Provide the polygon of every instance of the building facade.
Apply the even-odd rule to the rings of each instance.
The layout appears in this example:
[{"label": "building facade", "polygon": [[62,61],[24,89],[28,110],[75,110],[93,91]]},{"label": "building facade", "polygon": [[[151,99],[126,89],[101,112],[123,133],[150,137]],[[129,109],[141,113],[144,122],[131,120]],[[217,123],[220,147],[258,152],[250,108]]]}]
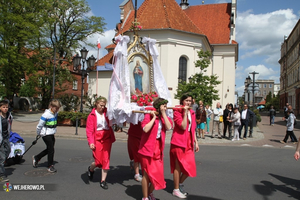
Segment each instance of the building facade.
[{"label": "building facade", "polygon": [[[254,104],[255,106],[266,99],[267,95],[271,92],[272,96],[278,93],[278,87],[275,87],[276,83],[275,85],[274,80],[268,80],[259,79],[255,80],[254,102]],[[253,105],[253,91],[251,86],[253,81],[252,80],[249,75],[245,80],[244,85],[245,85],[244,94],[245,98],[245,102],[250,105]],[[276,90],[277,88],[277,92]]]},{"label": "building facade", "polygon": [[292,106],[296,115],[300,115],[300,21],[299,19],[289,36],[284,36],[284,40],[281,46],[281,57],[279,61],[280,65],[280,105],[281,109],[288,103]]},{"label": "building facade", "polygon": [[[162,72],[166,81],[175,106],[180,101],[174,98],[179,81],[184,81],[188,82],[188,78],[194,74],[201,71],[193,65],[198,58],[197,52],[201,50],[212,52],[211,63],[208,69],[205,73],[208,75],[216,74],[221,82],[216,88],[219,92],[220,100],[213,102],[213,108],[218,101],[223,105],[235,102],[235,70],[238,59],[238,44],[235,39],[236,0],[232,0],[232,3],[210,4],[205,5],[189,6],[188,1],[182,1],[179,6],[175,0],[162,1],[164,0],[145,0],[137,12],[137,19],[143,29],[137,33],[142,37],[149,37],[156,40],[156,46],[159,52],[159,60]],[[120,5],[121,13],[121,23],[117,24],[116,30],[118,34],[128,35],[132,38],[133,33],[130,28],[134,19],[134,13],[132,0],[126,0]],[[108,92],[110,75],[113,72],[106,72],[98,78],[98,85],[101,85],[101,91],[97,91],[100,95],[107,96]],[[96,72],[90,74],[89,94],[95,94],[96,82]],[[99,60],[98,64],[111,61],[113,55],[110,51],[106,56]]]}]

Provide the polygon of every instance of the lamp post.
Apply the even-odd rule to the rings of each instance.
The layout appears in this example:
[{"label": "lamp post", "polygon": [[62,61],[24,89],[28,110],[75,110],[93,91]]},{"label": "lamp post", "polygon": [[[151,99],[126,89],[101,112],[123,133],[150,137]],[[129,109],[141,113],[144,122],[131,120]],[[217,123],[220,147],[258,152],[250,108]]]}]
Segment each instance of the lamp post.
[{"label": "lamp post", "polygon": [[254,106],[255,101],[254,103],[255,99],[254,93],[255,91],[255,74],[259,74],[260,73],[253,71],[255,72],[248,73],[253,75],[253,86],[252,90],[253,100],[253,108]]},{"label": "lamp post", "polygon": [[[81,55],[80,57],[77,53],[76,55],[73,59],[73,70],[76,72],[81,73],[81,83],[82,81],[81,90],[81,95],[80,110],[81,114],[83,111],[83,100],[84,84],[84,80],[87,74],[90,72],[91,68],[92,67],[94,66],[96,59],[93,55],[91,56],[86,60],[88,52],[88,51],[84,46],[83,49],[80,50]],[[78,119],[76,116],[76,131],[75,135],[78,135]],[[87,60],[87,68],[85,68],[85,63]],[[82,66],[80,63],[82,60]]]}]

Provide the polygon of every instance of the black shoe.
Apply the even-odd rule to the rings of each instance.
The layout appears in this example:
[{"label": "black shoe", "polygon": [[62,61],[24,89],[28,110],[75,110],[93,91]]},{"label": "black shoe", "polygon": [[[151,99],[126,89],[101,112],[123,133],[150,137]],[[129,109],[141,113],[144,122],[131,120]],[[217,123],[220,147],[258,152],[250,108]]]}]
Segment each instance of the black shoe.
[{"label": "black shoe", "polygon": [[53,173],[57,172],[57,171],[52,164],[48,169],[48,172]]},{"label": "black shoe", "polygon": [[105,189],[109,189],[108,188],[106,181],[101,181],[100,185],[103,189],[107,190]]},{"label": "black shoe", "polygon": [[88,168],[88,173],[87,174],[90,180],[92,180],[93,179],[94,171],[92,172],[90,169],[90,165]]},{"label": "black shoe", "polygon": [[38,162],[35,158],[34,154],[32,157],[32,164],[34,168],[37,168]]}]

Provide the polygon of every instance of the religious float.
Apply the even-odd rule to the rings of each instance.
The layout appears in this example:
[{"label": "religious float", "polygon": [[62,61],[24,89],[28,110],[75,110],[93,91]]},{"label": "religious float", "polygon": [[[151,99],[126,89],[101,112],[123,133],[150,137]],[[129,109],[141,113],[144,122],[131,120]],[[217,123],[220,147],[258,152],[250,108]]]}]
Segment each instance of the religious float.
[{"label": "religious float", "polygon": [[[111,79],[109,90],[107,108],[108,117],[111,123],[114,124],[120,125],[126,122],[136,124],[144,118],[145,107],[152,106],[153,101],[157,98],[160,97],[168,100],[168,107],[172,107],[172,99],[169,92],[158,61],[158,51],[155,45],[156,40],[146,37],[139,37],[138,32],[141,28],[135,16],[135,20],[132,23],[131,29],[134,33],[132,43],[129,36],[120,34],[114,38],[116,45],[114,52],[113,65],[113,73]],[[173,111],[172,109],[168,109],[167,115],[172,117]]]}]

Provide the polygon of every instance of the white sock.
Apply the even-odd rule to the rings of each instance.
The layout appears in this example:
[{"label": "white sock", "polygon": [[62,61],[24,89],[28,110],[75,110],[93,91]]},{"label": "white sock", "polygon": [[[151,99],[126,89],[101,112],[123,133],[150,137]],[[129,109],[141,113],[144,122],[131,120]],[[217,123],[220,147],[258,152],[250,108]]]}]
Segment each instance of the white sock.
[{"label": "white sock", "polygon": [[174,189],[174,191],[179,191],[179,189]]}]

